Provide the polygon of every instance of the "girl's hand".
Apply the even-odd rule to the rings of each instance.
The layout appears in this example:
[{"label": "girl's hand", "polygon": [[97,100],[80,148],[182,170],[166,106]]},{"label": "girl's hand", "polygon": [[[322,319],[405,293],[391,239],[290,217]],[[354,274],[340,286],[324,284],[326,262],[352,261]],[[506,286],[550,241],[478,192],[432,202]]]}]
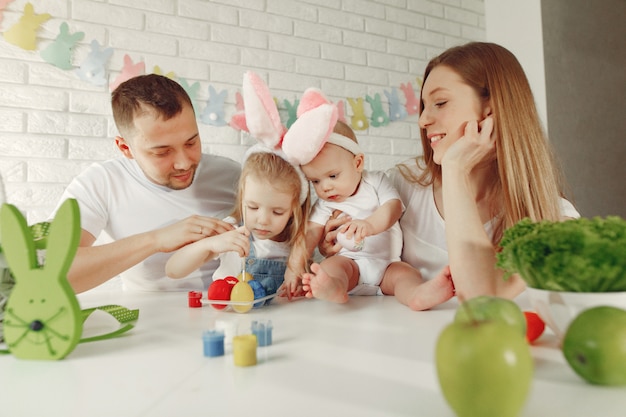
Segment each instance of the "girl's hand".
[{"label": "girl's hand", "polygon": [[464,135],[448,148],[442,158],[441,166],[456,166],[469,174],[471,170],[482,162],[486,162],[495,159],[495,137],[493,133],[494,122],[492,117],[488,116],[482,122],[470,121],[465,126]]},{"label": "girl's hand", "polygon": [[285,273],[284,280],[283,284],[277,289],[277,294],[282,297],[286,297],[290,300],[295,297],[303,296],[304,294],[302,287],[301,279],[288,268]]}]

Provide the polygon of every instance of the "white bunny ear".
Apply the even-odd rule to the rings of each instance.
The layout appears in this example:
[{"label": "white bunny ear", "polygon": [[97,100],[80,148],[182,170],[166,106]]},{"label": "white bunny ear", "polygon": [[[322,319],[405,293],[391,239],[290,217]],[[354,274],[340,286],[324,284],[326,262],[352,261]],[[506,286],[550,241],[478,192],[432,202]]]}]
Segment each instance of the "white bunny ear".
[{"label": "white bunny ear", "polygon": [[264,81],[255,73],[251,71],[247,71],[244,75],[243,82],[243,97],[245,116],[245,122],[251,135],[261,143],[272,149],[276,148],[280,143],[286,130],[281,122],[279,112],[268,88]]},{"label": "white bunny ear", "polygon": [[310,88],[305,91],[298,107],[298,118],[291,126],[285,135],[283,139],[282,149],[292,163],[303,165],[307,164],[319,153],[331,134],[338,119],[338,108],[333,104],[318,90]]}]

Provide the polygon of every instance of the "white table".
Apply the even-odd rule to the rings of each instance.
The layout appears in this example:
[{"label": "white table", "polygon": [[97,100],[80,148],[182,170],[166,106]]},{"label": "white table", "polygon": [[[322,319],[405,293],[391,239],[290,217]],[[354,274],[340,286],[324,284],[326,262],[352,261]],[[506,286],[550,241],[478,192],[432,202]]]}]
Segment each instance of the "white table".
[{"label": "white table", "polygon": [[[414,313],[391,297],[354,297],[345,306],[305,299],[290,303],[281,301],[245,314],[218,311],[209,306],[188,308],[187,293],[133,293],[113,290],[88,292],[78,297],[83,309],[111,303],[140,309],[140,317],[136,327],[120,338],[78,345],[68,357],[60,361],[27,361],[0,355],[0,416],[128,417],[211,416],[427,416],[455,416],[441,395],[434,367],[434,348],[439,332],[452,319],[457,303],[451,301],[431,311]],[[533,386],[522,416],[531,417],[623,417],[626,413],[626,389],[591,386],[580,379],[567,365],[551,333],[546,333],[532,349],[536,364]],[[251,321],[268,319],[273,321],[273,345],[258,348],[259,363],[252,367],[236,367],[229,349],[222,357],[204,357],[201,334],[220,321],[234,322],[245,330]],[[85,335],[115,328],[109,317],[95,314],[85,323]]]}]

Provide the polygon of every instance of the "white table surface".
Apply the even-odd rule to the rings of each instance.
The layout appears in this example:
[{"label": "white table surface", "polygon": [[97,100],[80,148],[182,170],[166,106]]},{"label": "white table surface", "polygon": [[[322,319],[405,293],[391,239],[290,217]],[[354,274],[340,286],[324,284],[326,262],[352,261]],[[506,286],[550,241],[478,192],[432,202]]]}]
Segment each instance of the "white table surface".
[{"label": "white table surface", "polygon": [[[390,297],[353,297],[346,305],[336,305],[316,300],[276,301],[271,305],[242,314],[215,310],[211,307],[188,308],[187,293],[137,293],[108,290],[88,292],[79,296],[82,309],[113,303],[141,311],[137,326],[121,337],[104,341],[81,344],[62,361],[21,361],[9,355],[0,356],[0,416],[128,417],[211,416],[427,416],[455,416],[440,392],[434,366],[434,349],[439,332],[452,318],[458,303],[451,301],[427,312],[413,312]],[[557,346],[555,336],[548,331],[532,349],[536,364],[533,385],[521,417],[622,417],[626,415],[626,389],[593,386],[583,381],[569,368]],[[273,322],[273,345],[258,348],[258,365],[250,367],[236,367],[229,349],[220,357],[204,357],[201,333],[215,326],[216,320],[236,323],[245,334],[251,320],[268,320]],[[84,335],[115,329],[114,321],[105,315],[94,314],[85,324]],[[518,301],[525,308],[523,295]]]}]

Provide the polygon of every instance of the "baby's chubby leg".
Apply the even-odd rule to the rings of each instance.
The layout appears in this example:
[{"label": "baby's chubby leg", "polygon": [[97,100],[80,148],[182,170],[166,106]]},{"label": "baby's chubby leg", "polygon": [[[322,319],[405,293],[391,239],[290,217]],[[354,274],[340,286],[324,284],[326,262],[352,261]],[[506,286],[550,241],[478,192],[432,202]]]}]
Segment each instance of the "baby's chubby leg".
[{"label": "baby's chubby leg", "polygon": [[324,260],[319,264],[315,263],[311,265],[311,273],[306,273],[302,275],[302,282],[306,297],[311,298],[315,298],[338,303],[344,303],[348,301],[348,292],[358,284],[359,276],[359,269],[357,263],[350,259],[342,256],[335,255]]},{"label": "baby's chubby leg", "polygon": [[387,269],[381,283],[381,289],[384,295],[394,295],[403,304],[416,311],[426,310],[431,308],[446,301],[454,296],[454,288],[450,272],[448,267],[444,268],[434,279],[425,282],[419,271],[408,264],[403,262],[394,262]]}]

